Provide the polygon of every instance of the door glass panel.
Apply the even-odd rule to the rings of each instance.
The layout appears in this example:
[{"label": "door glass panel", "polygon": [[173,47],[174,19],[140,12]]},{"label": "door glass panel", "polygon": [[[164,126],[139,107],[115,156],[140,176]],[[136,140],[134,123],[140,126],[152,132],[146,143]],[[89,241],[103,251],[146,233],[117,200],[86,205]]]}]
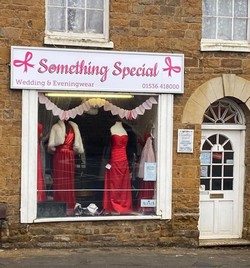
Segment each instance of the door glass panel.
[{"label": "door glass panel", "polygon": [[210,142],[206,141],[205,142],[203,146],[203,150],[211,150],[212,145],[211,144]]},{"label": "door glass panel", "polygon": [[226,140],[227,141],[228,140],[225,136],[221,135],[219,135],[219,144],[224,144]]},{"label": "door glass panel", "polygon": [[220,152],[213,152],[213,163],[221,163],[222,161],[222,153]]},{"label": "door glass panel", "polygon": [[201,166],[201,171],[200,169],[201,177],[210,177],[210,166]]},{"label": "door glass panel", "polygon": [[224,163],[229,164],[233,164],[233,155],[234,157],[233,152],[225,152],[224,155]]},{"label": "door glass panel", "polygon": [[220,179],[213,179],[212,182],[212,190],[221,190],[221,184],[222,180]]},{"label": "door glass panel", "polygon": [[227,165],[229,166],[224,166],[224,177],[233,177],[233,166],[231,165]]},{"label": "door glass panel", "polygon": [[201,185],[205,185],[205,190],[232,190],[233,186],[234,166],[234,153],[232,149],[232,145],[230,141],[227,136],[219,134],[214,134],[216,135],[212,135],[205,140],[203,145],[200,157],[201,166],[200,169],[200,181]]},{"label": "door glass panel", "polygon": [[212,144],[216,144],[216,135],[214,135],[208,138],[208,139]]},{"label": "door glass panel", "polygon": [[210,180],[208,179],[201,179],[201,185],[205,185],[205,190],[210,190]]},{"label": "door glass panel", "polygon": [[220,166],[213,166],[212,169],[212,177],[221,177],[222,175],[222,167]]},{"label": "door glass panel", "polygon": [[232,150],[232,147],[230,141],[229,141],[224,145],[224,149],[227,150]]},{"label": "door glass panel", "polygon": [[223,191],[224,190],[233,190],[233,179],[224,179]]},{"label": "door glass panel", "polygon": [[204,165],[209,164],[210,166],[211,160],[211,152],[202,152],[200,157],[201,165]]}]

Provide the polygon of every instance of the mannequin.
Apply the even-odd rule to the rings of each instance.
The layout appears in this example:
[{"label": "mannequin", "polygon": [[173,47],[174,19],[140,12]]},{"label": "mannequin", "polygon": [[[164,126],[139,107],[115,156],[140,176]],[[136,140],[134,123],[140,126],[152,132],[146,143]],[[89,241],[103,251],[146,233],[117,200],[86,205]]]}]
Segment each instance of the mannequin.
[{"label": "mannequin", "polygon": [[111,135],[117,135],[121,136],[123,135],[127,135],[127,133],[123,126],[122,127],[122,122],[120,121],[116,121],[114,125],[110,128]]},{"label": "mannequin", "polygon": [[121,121],[117,121],[110,129],[111,135],[111,157],[109,163],[106,167],[105,179],[104,184],[103,207],[105,211],[105,214],[129,214],[132,210],[132,201],[131,186],[129,170],[128,161],[126,152],[126,148],[128,141],[128,136],[126,131],[123,127]]},{"label": "mannequin", "polygon": [[54,181],[53,185],[54,193],[54,202],[65,202],[67,206],[67,215],[69,216],[74,214],[74,207],[76,203],[74,178],[75,176],[75,154],[80,154],[84,152],[83,144],[79,130],[77,124],[71,121],[63,121],[59,120],[54,126],[53,124],[50,134],[48,146],[49,151],[53,153],[53,177]]}]

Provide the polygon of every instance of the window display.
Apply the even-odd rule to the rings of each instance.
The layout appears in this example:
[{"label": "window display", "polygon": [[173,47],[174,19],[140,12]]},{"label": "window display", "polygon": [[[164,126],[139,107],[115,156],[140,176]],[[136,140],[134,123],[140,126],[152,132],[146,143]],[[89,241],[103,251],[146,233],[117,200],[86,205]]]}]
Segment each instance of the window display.
[{"label": "window display", "polygon": [[60,209],[60,217],[79,217],[94,216],[98,217],[123,215],[156,215],[157,183],[157,164],[156,153],[158,109],[158,95],[101,94],[78,94],[54,92],[55,94],[39,93],[38,116],[38,124],[44,126],[38,147],[41,165],[41,176],[38,176],[38,183],[42,177],[43,186],[37,185],[37,193],[44,198],[37,198],[37,218],[57,217]]}]

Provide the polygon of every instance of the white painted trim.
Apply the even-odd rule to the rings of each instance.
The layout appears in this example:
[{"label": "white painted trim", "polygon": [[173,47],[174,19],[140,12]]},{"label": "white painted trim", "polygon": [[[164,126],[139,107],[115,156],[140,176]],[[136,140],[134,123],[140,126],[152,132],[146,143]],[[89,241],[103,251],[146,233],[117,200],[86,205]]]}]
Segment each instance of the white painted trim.
[{"label": "white painted trim", "polygon": [[201,42],[201,51],[223,51],[242,52],[250,52],[250,43],[247,41],[230,41],[207,39],[202,39]]},{"label": "white painted trim", "polygon": [[146,215],[140,215],[136,216],[102,216],[78,217],[66,217],[60,218],[62,217],[46,218],[37,219],[33,222],[37,223],[56,222],[66,222],[93,221],[104,221],[123,220],[152,220],[161,219],[161,216],[157,216],[153,215],[152,216]]},{"label": "white painted trim", "polygon": [[231,236],[227,235],[217,235],[216,237],[214,236],[204,236],[200,235],[199,240],[205,239],[206,240],[210,240],[214,239],[212,240],[219,239],[237,239],[240,237],[237,235],[229,235]]},{"label": "white painted trim", "polygon": [[[240,162],[239,169],[239,176],[238,195],[238,207],[239,205],[238,214],[239,212],[238,218],[239,220],[238,229],[239,236],[241,239],[242,235],[243,228],[243,224],[244,202],[244,194],[245,176],[245,151],[244,149],[240,151],[239,158],[239,164]],[[245,148],[245,131],[241,131],[240,136],[240,142],[241,140],[240,148]]]},{"label": "white painted trim", "polygon": [[38,121],[37,117],[38,105],[38,92],[30,90],[23,90],[22,93],[22,141],[21,182],[21,223],[31,223],[36,217],[37,205],[37,197],[36,193],[37,185],[37,180],[33,178],[37,178],[37,128],[36,128]]},{"label": "white painted trim", "polygon": [[124,220],[171,219],[172,209],[172,170],[173,124],[173,100],[174,98],[172,94],[163,94],[159,95],[158,115],[158,134],[157,139],[158,143],[157,148],[157,163],[159,164],[157,167],[157,215],[139,215],[119,216],[81,217],[69,217],[36,219],[37,209],[37,131],[38,117],[38,92],[34,90],[23,90],[22,123],[22,145],[21,198],[21,223],[44,222],[90,221],[111,220]]},{"label": "white painted trim", "polygon": [[158,121],[159,119],[158,136],[157,157],[159,165],[158,166],[157,197],[157,215],[162,215],[162,219],[171,219],[172,209],[172,164],[173,130],[173,94],[165,94],[159,96],[159,110]]},{"label": "white painted trim", "polygon": [[201,129],[204,130],[218,130],[216,129],[225,130],[245,130],[246,128],[246,126],[244,125],[227,125],[223,124],[225,125],[220,124],[222,125],[215,124],[211,125],[207,124],[203,124],[202,126],[201,124]]},{"label": "white painted trim", "polygon": [[85,40],[81,38],[80,39],[68,38],[64,38],[61,36],[49,36],[47,35],[44,39],[44,44],[51,45],[60,45],[67,46],[65,45],[72,46],[85,47],[104,48],[114,48],[114,44],[112,41],[98,40],[91,39]]}]

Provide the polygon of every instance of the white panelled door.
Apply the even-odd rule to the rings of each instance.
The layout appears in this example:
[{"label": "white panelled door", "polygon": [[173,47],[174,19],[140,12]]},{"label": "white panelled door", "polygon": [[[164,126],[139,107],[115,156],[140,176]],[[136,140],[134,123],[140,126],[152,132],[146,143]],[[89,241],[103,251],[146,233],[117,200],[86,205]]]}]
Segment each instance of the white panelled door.
[{"label": "white panelled door", "polygon": [[244,146],[242,146],[241,141],[243,140],[242,131],[238,130],[222,130],[211,129],[202,131],[201,151],[200,160],[200,216],[199,223],[200,239],[238,238],[241,237],[243,212],[243,175],[244,165],[243,161],[244,153]]}]

